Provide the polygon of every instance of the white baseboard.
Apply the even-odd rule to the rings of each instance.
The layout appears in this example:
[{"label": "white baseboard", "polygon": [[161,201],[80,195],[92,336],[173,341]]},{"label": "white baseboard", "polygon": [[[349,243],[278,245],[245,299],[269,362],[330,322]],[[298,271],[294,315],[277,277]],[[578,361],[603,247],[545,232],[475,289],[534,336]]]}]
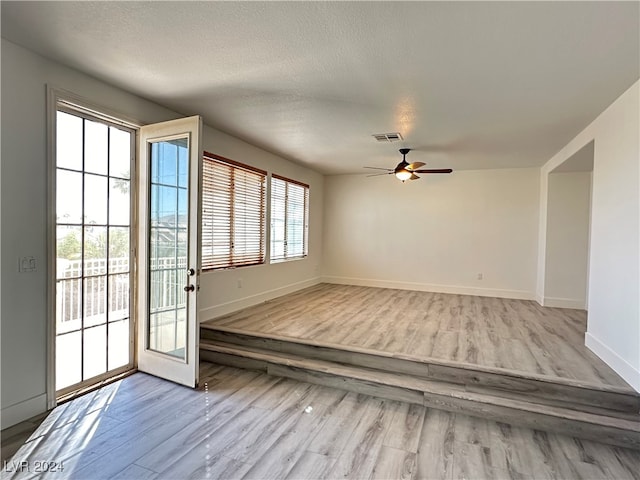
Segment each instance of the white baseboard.
[{"label": "white baseboard", "polygon": [[587,331],[585,334],[585,345],[594,353],[599,357],[638,392],[640,392],[640,370],[630,364],[604,343]]},{"label": "white baseboard", "polygon": [[336,284],[364,286],[421,291],[440,293],[468,295],[491,297],[531,300],[535,300],[535,294],[532,292],[516,290],[509,290],[475,287],[448,285],[427,284],[419,283],[357,278],[333,276],[322,276],[322,282]]},{"label": "white baseboard", "polygon": [[306,288],[319,284],[321,280],[319,276],[311,279],[291,284],[232,301],[204,309],[199,311],[199,321],[204,322],[260,303]]},{"label": "white baseboard", "polygon": [[0,417],[0,429],[5,429],[40,414],[45,412],[47,410],[46,405],[46,394],[42,394],[37,396],[2,409]]},{"label": "white baseboard", "polygon": [[586,301],[584,300],[563,298],[549,297],[544,297],[541,305],[548,307],[563,308],[573,309],[586,310]]}]

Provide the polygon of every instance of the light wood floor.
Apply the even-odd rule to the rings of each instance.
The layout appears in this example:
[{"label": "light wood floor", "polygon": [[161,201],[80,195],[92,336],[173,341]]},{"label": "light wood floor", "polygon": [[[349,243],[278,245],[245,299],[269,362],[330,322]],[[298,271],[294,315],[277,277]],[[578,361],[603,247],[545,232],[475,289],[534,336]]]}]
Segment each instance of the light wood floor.
[{"label": "light wood floor", "polygon": [[352,346],[393,353],[400,353],[420,358],[460,362],[552,377],[567,378],[600,385],[629,386],[616,373],[584,346],[584,335],[586,331],[586,311],[543,307],[531,301],[328,284],[320,284],[208,322],[242,331],[284,336],[346,346]]},{"label": "light wood floor", "polygon": [[[234,368],[202,364],[202,389],[193,390],[139,373],[56,408],[12,459],[2,475],[2,479],[43,478],[68,479],[182,479],[201,478],[224,479],[314,479],[318,478],[341,479],[483,479],[640,479],[640,452],[425,408]],[[64,471],[46,474],[9,472],[20,461],[26,461],[32,470],[38,462],[56,462],[63,465]]]}]

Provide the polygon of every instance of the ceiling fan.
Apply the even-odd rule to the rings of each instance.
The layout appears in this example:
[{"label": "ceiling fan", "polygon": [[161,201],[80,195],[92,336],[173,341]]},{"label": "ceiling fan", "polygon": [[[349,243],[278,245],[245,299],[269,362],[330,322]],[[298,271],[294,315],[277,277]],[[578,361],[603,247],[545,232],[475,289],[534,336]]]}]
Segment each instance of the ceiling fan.
[{"label": "ceiling fan", "polygon": [[422,162],[406,163],[406,155],[412,150],[408,148],[402,148],[398,150],[403,156],[402,160],[396,167],[392,169],[376,167],[363,167],[365,168],[381,170],[385,170],[387,172],[370,175],[367,176],[373,176],[393,174],[404,183],[407,180],[415,180],[421,178],[416,173],[451,173],[453,169],[419,169],[426,164]]}]

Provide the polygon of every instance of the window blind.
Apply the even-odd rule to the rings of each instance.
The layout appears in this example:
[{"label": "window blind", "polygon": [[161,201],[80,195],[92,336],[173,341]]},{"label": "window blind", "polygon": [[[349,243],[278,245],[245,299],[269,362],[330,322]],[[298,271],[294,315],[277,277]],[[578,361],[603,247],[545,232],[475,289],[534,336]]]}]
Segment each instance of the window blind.
[{"label": "window blind", "polygon": [[272,174],[271,183],[271,238],[270,261],[276,262],[306,257],[308,252],[309,185]]},{"label": "window blind", "polygon": [[202,266],[203,270],[237,267],[264,263],[265,253],[266,172],[216,155],[205,152],[203,160],[202,211]]}]

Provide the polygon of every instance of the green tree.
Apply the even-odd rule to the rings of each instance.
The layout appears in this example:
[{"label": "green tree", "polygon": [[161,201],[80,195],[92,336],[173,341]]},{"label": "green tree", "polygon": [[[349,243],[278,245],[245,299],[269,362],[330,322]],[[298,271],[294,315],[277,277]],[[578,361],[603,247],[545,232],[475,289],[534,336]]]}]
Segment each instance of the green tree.
[{"label": "green tree", "polygon": [[[81,241],[79,232],[71,231],[64,236],[57,244],[57,257],[72,260],[80,260],[82,255]],[[128,229],[120,228],[115,228],[110,231],[109,238],[109,245],[110,247],[109,256],[113,258],[120,258],[128,256],[130,247],[129,242],[129,233]],[[85,248],[84,254],[85,258],[90,259],[106,258],[106,247],[107,243],[106,232],[103,231],[96,235],[89,234],[85,235]]]},{"label": "green tree", "polygon": [[124,194],[128,194],[129,193],[130,183],[129,177],[129,173],[128,171],[126,172],[121,175],[125,177],[125,179],[115,178],[113,179],[114,185],[114,187],[122,193]]},{"label": "green tree", "polygon": [[110,250],[109,254],[111,258],[118,258],[127,257],[129,254],[129,233],[128,229],[119,229],[111,229],[109,236],[109,244]]},{"label": "green tree", "polygon": [[62,258],[70,260],[75,260],[80,259],[81,253],[81,243],[76,231],[71,231],[60,241],[58,242],[57,249],[57,254],[58,258]]}]

